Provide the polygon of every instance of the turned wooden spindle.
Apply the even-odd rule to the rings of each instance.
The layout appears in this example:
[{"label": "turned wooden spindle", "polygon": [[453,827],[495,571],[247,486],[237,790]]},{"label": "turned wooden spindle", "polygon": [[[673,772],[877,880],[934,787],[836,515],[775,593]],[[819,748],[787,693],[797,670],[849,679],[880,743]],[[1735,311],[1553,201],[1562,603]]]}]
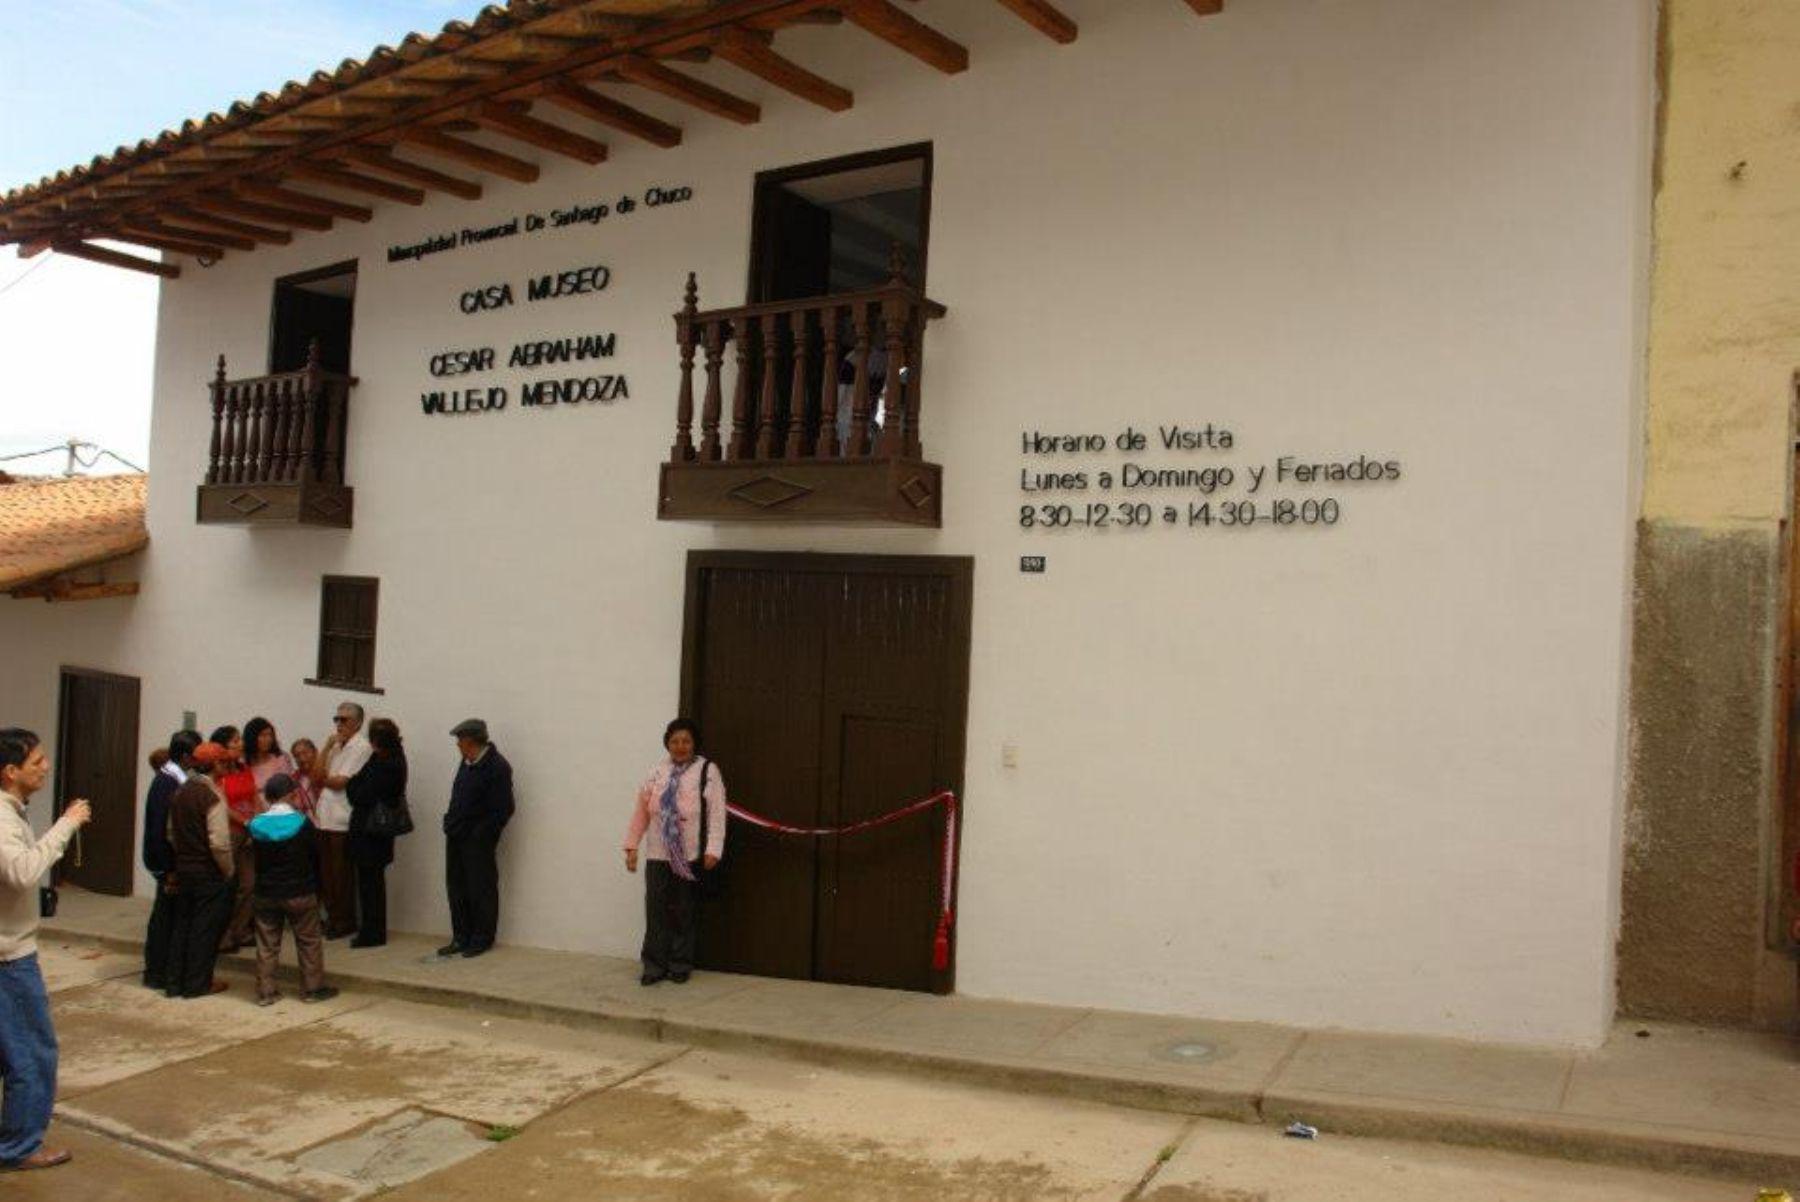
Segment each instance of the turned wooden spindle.
[{"label": "turned wooden spindle", "polygon": [[883,457],[899,457],[904,452],[906,419],[903,378],[906,359],[906,344],[905,329],[908,307],[899,294],[890,292],[880,303],[882,325],[885,338],[886,372],[883,394],[884,415],[881,429],[879,452]]},{"label": "turned wooden spindle", "polygon": [[702,412],[702,434],[699,457],[707,462],[721,459],[720,426],[722,403],[722,391],[721,382],[724,334],[724,323],[716,320],[705,323],[704,342],[706,384]]},{"label": "turned wooden spindle", "polygon": [[288,478],[290,432],[294,383],[291,378],[284,378],[276,382],[269,419],[267,480],[284,483]]},{"label": "turned wooden spindle", "polygon": [[273,387],[272,382],[257,383],[253,390],[249,407],[248,432],[245,460],[246,482],[262,482],[264,465],[263,447],[264,419]]},{"label": "turned wooden spindle", "polygon": [[819,399],[819,424],[814,451],[816,458],[837,458],[840,451],[837,434],[839,375],[839,324],[842,312],[841,307],[833,305],[822,310],[820,320],[823,345],[821,380]]},{"label": "turned wooden spindle", "polygon": [[695,354],[695,317],[698,312],[697,276],[690,271],[687,278],[684,305],[676,320],[680,360],[676,436],[670,452],[670,461],[674,463],[686,462],[694,458],[695,451],[692,436],[693,410],[693,378]]},{"label": "turned wooden spindle", "polygon": [[805,434],[805,415],[807,391],[807,376],[810,341],[810,329],[806,310],[799,310],[790,315],[793,358],[787,420],[787,433],[784,455],[789,460],[800,459],[810,451]]},{"label": "turned wooden spindle", "polygon": [[732,411],[732,427],[728,455],[732,460],[743,460],[751,458],[753,436],[750,430],[749,390],[750,386],[750,322],[748,318],[738,318],[733,322],[734,355],[736,370],[733,390]]},{"label": "turned wooden spindle", "polygon": [[220,483],[221,475],[222,427],[226,387],[226,372],[225,357],[221,354],[218,358],[215,376],[210,385],[212,414],[212,426],[208,465],[205,477],[206,484]]},{"label": "turned wooden spindle", "polygon": [[246,465],[249,456],[248,439],[248,419],[254,385],[241,384],[233,389],[231,403],[231,424],[232,454],[229,479],[234,483],[247,482]]},{"label": "turned wooden spindle", "polygon": [[757,459],[773,459],[776,440],[776,422],[778,398],[778,358],[780,342],[777,313],[768,313],[761,318],[761,344],[762,366],[755,452]]},{"label": "turned wooden spindle", "polygon": [[848,443],[844,449],[845,457],[858,457],[866,455],[869,449],[870,399],[869,359],[871,346],[871,330],[867,304],[857,303],[852,307],[854,381],[852,395],[851,423]]}]

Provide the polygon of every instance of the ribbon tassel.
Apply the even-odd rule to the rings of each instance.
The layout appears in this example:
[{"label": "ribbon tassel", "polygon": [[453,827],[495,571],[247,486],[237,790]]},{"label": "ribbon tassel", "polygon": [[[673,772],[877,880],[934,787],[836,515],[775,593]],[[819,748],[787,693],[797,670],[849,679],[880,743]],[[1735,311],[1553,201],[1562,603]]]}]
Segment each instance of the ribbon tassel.
[{"label": "ribbon tassel", "polygon": [[933,935],[931,961],[933,972],[946,972],[950,964],[951,935],[954,924],[952,898],[958,853],[957,832],[958,801],[954,792],[947,790],[912,802],[880,816],[839,827],[802,827],[785,824],[728,803],[726,809],[730,816],[772,833],[805,837],[840,837],[884,826],[916,813],[941,805],[945,806],[945,820],[940,878],[939,918]]}]

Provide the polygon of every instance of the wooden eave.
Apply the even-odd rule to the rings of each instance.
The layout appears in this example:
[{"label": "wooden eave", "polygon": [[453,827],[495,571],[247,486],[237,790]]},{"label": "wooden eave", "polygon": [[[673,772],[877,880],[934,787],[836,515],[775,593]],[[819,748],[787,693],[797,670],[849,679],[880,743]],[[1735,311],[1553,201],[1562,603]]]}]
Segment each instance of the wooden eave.
[{"label": "wooden eave", "polygon": [[[908,11],[909,0],[512,0],[485,8],[470,22],[451,22],[432,38],[418,35],[280,89],[0,197],[0,244],[18,243],[24,256],[50,250],[172,278],[181,271],[177,257],[211,259],[269,241],[287,241],[295,229],[327,229],[335,219],[367,220],[371,205],[317,194],[316,187],[352,193],[362,202],[420,203],[422,187],[474,199],[484,173],[526,182],[537,177],[535,158],[551,152],[595,164],[607,158],[603,135],[623,132],[665,147],[680,143],[681,127],[632,107],[631,92],[650,90],[706,115],[749,125],[761,116],[757,102],[670,64],[719,59],[744,76],[839,113],[855,103],[850,89],[776,51],[776,35],[794,25],[841,27],[845,37],[869,35],[945,74],[968,67],[968,49]],[[1078,27],[1049,0],[969,0],[997,4],[1056,42],[1074,41]],[[132,241],[163,252],[161,263],[94,246],[93,239]],[[1218,12],[1224,0],[1184,0],[1198,14]],[[531,110],[541,103],[564,119],[552,124]],[[200,238],[196,223],[231,237]],[[479,128],[485,143],[468,142],[460,135]]]}]

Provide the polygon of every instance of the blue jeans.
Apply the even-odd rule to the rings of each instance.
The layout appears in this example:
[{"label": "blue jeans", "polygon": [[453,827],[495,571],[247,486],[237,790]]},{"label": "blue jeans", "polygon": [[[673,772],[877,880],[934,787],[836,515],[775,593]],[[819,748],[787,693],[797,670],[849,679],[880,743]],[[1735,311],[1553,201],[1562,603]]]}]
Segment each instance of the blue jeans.
[{"label": "blue jeans", "polygon": [[12,1164],[37,1152],[51,1119],[55,1096],[58,1060],[58,1047],[50,1015],[49,1000],[36,953],[25,957],[0,963],[0,1086],[5,1094],[0,1106],[0,1164]]}]

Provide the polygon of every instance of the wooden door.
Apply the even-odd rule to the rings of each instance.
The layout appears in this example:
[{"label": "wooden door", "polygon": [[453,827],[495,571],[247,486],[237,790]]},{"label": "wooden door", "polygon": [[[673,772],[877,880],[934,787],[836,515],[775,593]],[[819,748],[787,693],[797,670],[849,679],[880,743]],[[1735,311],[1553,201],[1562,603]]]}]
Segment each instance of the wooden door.
[{"label": "wooden door", "polygon": [[101,893],[128,897],[132,891],[138,808],[136,795],[139,686],[138,679],[81,669],[64,668],[61,678],[54,793],[58,813],[71,799],[84,798],[92,804],[94,817],[62,860],[58,879]]},{"label": "wooden door", "polygon": [[[960,789],[967,696],[971,560],[697,553],[690,557],[683,705],[696,719],[738,805],[795,825],[838,826],[883,813],[942,788]],[[930,962],[938,905],[942,816],[936,812],[842,840],[785,837],[733,822],[721,885],[703,906],[699,958],[704,967],[766,975],[923,990],[949,990],[954,972],[934,973]]]}]

